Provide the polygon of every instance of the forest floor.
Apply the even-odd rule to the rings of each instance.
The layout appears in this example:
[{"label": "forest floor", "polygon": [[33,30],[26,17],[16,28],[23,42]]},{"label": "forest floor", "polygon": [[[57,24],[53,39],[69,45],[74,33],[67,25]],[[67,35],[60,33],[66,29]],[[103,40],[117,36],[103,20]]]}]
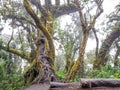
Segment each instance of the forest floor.
[{"label": "forest floor", "polygon": [[25,90],[49,90],[50,86],[51,85],[45,84],[36,84],[32,85],[24,89]]},{"label": "forest floor", "polygon": [[43,83],[39,84],[34,84],[24,89],[25,90],[120,90],[120,79],[81,79],[81,81],[79,82],[66,83],[56,82],[50,82],[50,84],[41,84]]},{"label": "forest floor", "polygon": [[44,85],[37,84],[33,85],[23,90],[120,90],[120,88],[116,87],[118,88],[113,88],[111,87],[112,88],[108,87],[96,87],[92,88],[80,89],[81,88],[77,89],[68,87],[62,88],[50,88],[49,85]]}]

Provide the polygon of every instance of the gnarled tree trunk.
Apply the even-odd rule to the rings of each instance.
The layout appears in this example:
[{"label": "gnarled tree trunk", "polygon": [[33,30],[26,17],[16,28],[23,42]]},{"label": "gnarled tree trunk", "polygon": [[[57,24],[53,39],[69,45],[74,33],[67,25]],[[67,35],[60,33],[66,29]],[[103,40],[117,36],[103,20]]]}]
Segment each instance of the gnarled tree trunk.
[{"label": "gnarled tree trunk", "polygon": [[[42,18],[39,18],[34,11],[31,6],[29,0],[24,0],[24,5],[26,10],[30,15],[33,19],[35,23],[37,31],[36,50],[35,52],[36,54],[34,61],[33,59],[29,69],[26,71],[24,75],[27,82],[37,83],[44,82],[50,82],[51,80],[51,76],[54,75],[54,61],[55,53],[53,41],[52,36],[53,38],[53,19],[52,14],[48,11],[46,10],[48,9],[40,8],[43,9],[42,16]],[[49,22],[51,23],[46,23]]]},{"label": "gnarled tree trunk", "polygon": [[[24,73],[25,79],[26,82],[33,83],[46,82],[46,79],[48,83],[49,82],[52,74],[53,77],[54,73],[54,69],[55,51],[53,41],[53,24],[54,18],[56,18],[63,15],[71,13],[76,12],[78,9],[75,4],[71,3],[63,5],[60,5],[60,0],[56,0],[56,5],[52,5],[51,0],[45,0],[45,5],[41,5],[41,4],[40,0],[23,0],[23,3],[21,5],[25,7],[25,9],[27,12],[27,14],[23,15],[23,12],[19,12],[15,14],[8,10],[8,13],[6,13],[0,12],[3,16],[4,17],[5,15],[5,18],[14,20],[21,23],[21,27],[23,27],[28,33],[29,31],[30,38],[32,38],[31,43],[32,41],[33,47],[31,45],[31,52],[24,53],[22,50],[17,50],[13,48],[9,47],[9,43],[10,44],[12,39],[9,40],[8,45],[4,46],[3,44],[2,46],[2,41],[0,44],[2,49],[8,52],[10,52],[19,56],[29,62],[30,66],[26,69]],[[28,26],[32,27],[34,30],[36,35],[32,35],[31,33],[35,33],[30,29],[32,28],[28,28]],[[6,7],[6,12],[8,8]],[[24,24],[25,21],[25,26]],[[34,46],[34,50],[33,48]],[[33,8],[34,7],[36,8]],[[29,40],[28,41],[29,43]]]},{"label": "gnarled tree trunk", "polygon": [[[52,6],[51,3],[47,3],[47,0],[45,0],[46,7],[41,6],[38,2],[36,4],[36,1],[31,0],[31,2],[28,0],[24,0],[24,6],[29,15],[31,16],[35,23],[35,27],[37,30],[37,38],[36,42],[37,40],[36,48],[37,46],[35,53],[36,51],[36,56],[34,60],[33,59],[30,67],[28,70],[27,69],[24,75],[26,79],[26,81],[34,83],[47,82],[48,84],[51,80],[51,76],[52,78],[55,73],[54,72],[54,67],[55,51],[53,41],[53,24],[54,18],[65,14],[66,13],[65,11],[69,12],[73,9],[74,10],[74,11],[71,11],[73,12],[76,11],[77,10],[75,6],[74,6],[70,5],[69,4],[70,8],[72,6],[72,8],[72,9],[67,8],[66,6],[59,11],[54,11],[56,10]],[[32,8],[30,4],[31,3],[38,7],[41,13],[41,18],[39,18]],[[52,7],[52,9],[50,8]],[[58,12],[60,13],[57,13]]]}]

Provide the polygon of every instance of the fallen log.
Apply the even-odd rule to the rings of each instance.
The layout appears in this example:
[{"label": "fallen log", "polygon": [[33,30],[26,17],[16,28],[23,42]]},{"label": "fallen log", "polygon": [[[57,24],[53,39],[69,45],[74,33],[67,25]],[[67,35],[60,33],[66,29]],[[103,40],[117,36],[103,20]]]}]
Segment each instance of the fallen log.
[{"label": "fallen log", "polygon": [[61,88],[69,87],[70,85],[70,87],[81,88],[82,89],[83,88],[87,88],[100,87],[120,87],[120,79],[81,79],[80,82],[68,83],[53,82],[50,83],[51,88],[58,88],[56,87]]},{"label": "fallen log", "polygon": [[41,83],[42,84],[37,84],[27,87],[29,88],[23,89],[26,90],[120,90],[120,79],[81,79],[80,82],[67,83],[55,82],[50,82],[50,84],[43,84]]},{"label": "fallen log", "polygon": [[103,79],[82,79],[80,80],[82,88],[96,87],[103,87],[101,86],[106,87],[120,87],[120,79],[105,79],[101,78]]}]

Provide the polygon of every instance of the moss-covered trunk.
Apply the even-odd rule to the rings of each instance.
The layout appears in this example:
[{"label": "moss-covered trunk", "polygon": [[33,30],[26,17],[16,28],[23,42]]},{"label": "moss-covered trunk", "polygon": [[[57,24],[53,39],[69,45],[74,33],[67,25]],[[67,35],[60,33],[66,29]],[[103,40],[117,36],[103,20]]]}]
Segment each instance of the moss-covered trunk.
[{"label": "moss-covered trunk", "polygon": [[[38,34],[34,36],[36,37],[31,41],[33,42],[36,49],[35,48],[33,52],[31,47],[31,53],[26,53],[20,50],[12,49],[14,48],[9,47],[2,46],[2,49],[9,52],[13,53],[21,57],[22,58],[27,60],[30,64],[29,68],[24,73],[26,81],[32,83],[50,81],[51,75],[54,74],[54,63],[55,53],[53,41],[53,20],[54,20],[53,16],[56,18],[60,16],[74,12],[79,11],[81,24],[82,30],[83,28],[84,35],[82,44],[78,59],[73,66],[69,73],[67,77],[67,79],[71,79],[74,78],[75,75],[78,68],[80,64],[83,59],[85,48],[89,32],[94,25],[97,18],[98,18],[102,11],[103,11],[101,6],[102,2],[102,1],[97,2],[95,0],[97,7],[98,5],[96,15],[92,16],[93,18],[93,20],[90,15],[90,19],[91,18],[90,23],[87,23],[87,19],[83,12],[82,13],[83,8],[79,4],[79,2],[74,3],[72,2],[64,5],[60,5],[60,2],[57,2],[57,0],[56,1],[56,5],[51,5],[53,4],[46,2],[49,1],[49,2],[52,0],[44,0],[46,1],[45,5],[41,5],[40,0],[23,0],[23,4],[28,15],[32,17],[29,19],[25,13],[25,17],[24,19],[24,14],[22,18],[21,19],[18,15],[17,17],[16,14],[20,15],[21,17],[21,13],[19,14],[19,12],[14,15],[14,12],[12,15],[10,10],[10,17],[15,19],[15,21],[18,19],[22,21],[22,23],[26,22],[25,25],[25,27],[27,23],[31,25],[35,30],[35,35],[36,33]],[[7,46],[10,44],[11,40],[10,39]],[[2,42],[0,42],[1,46],[2,44]],[[33,54],[34,52],[34,55],[30,55]],[[35,7],[34,9],[32,8]],[[79,0],[75,0],[77,1]],[[37,12],[36,10],[37,8]],[[7,12],[6,14],[8,14]],[[86,31],[87,29],[87,33]],[[23,15],[23,12],[22,13]]]},{"label": "moss-covered trunk", "polygon": [[[47,83],[51,81],[51,76],[55,75],[54,74],[54,65],[55,53],[53,41],[53,19],[52,15],[47,9],[43,9],[42,15],[41,18],[39,18],[32,8],[30,4],[29,0],[24,0],[24,5],[26,10],[30,15],[33,19],[35,23],[35,27],[37,31],[36,46],[35,56],[34,61],[33,59],[31,64],[30,62],[30,67],[26,70],[24,74],[26,81],[26,82],[33,83],[47,82]],[[46,23],[49,22],[51,23]]]},{"label": "moss-covered trunk", "polygon": [[53,63],[51,59],[52,58],[48,58],[50,57],[45,53],[47,53],[46,51],[46,47],[45,42],[46,44],[45,39],[45,37],[41,36],[38,43],[37,44],[36,52],[34,53],[36,53],[36,57],[32,62],[28,68],[28,70],[27,68],[24,74],[25,80],[25,81],[29,83],[42,83],[40,82],[44,83],[42,82],[47,82],[47,83],[51,81],[51,76],[54,75],[54,70],[52,69],[52,65]]},{"label": "moss-covered trunk", "polygon": [[75,63],[71,69],[68,73],[65,79],[65,81],[73,80],[74,79],[78,69],[79,69],[80,66],[84,58],[85,49],[88,37],[89,33],[89,32],[86,31],[83,35],[83,37],[80,49],[79,53],[79,57],[78,58],[76,62],[75,60]]},{"label": "moss-covered trunk", "polygon": [[79,55],[77,59],[71,69],[68,73],[65,79],[65,81],[67,81],[74,80],[76,73],[77,75],[77,70],[78,70],[82,62],[83,62],[84,56],[86,45],[88,38],[90,30],[94,27],[96,20],[101,14],[103,11],[102,6],[102,2],[100,1],[101,2],[96,1],[96,3],[98,7],[97,8],[97,12],[90,21],[88,25],[88,22],[87,24],[86,17],[84,17],[83,11],[81,10],[83,10],[81,6],[81,3],[80,3],[76,1],[76,4],[78,8],[80,20],[83,33],[83,37],[79,51]]},{"label": "moss-covered trunk", "polygon": [[68,73],[69,72],[74,64],[74,61],[69,59],[66,60],[65,71]]}]

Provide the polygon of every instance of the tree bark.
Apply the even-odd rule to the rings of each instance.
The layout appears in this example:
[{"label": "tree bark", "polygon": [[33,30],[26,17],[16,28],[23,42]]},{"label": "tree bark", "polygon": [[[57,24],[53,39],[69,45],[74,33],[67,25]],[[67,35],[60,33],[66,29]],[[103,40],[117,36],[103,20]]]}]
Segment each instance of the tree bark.
[{"label": "tree bark", "polygon": [[100,49],[99,50],[98,56],[95,62],[94,63],[93,69],[94,67],[94,69],[98,69],[103,65],[106,63],[107,53],[109,53],[109,48],[110,48],[112,44],[115,40],[116,39],[120,36],[120,25],[118,22],[117,25],[114,26],[113,31],[110,33],[111,34],[107,36],[107,37],[102,44]]},{"label": "tree bark", "polygon": [[[53,38],[53,18],[51,13],[46,11],[48,10],[46,8],[42,13],[42,18],[39,18],[32,8],[30,4],[29,0],[24,0],[24,6],[26,10],[33,19],[35,23],[37,31],[36,48],[36,57],[31,64],[31,65],[28,70],[27,69],[24,75],[26,79],[26,81],[30,82],[31,83],[41,83],[41,82],[45,83],[49,83],[51,80],[51,76],[54,75],[54,65],[55,53],[53,41],[52,36]],[[51,23],[48,23],[49,22]]]}]

